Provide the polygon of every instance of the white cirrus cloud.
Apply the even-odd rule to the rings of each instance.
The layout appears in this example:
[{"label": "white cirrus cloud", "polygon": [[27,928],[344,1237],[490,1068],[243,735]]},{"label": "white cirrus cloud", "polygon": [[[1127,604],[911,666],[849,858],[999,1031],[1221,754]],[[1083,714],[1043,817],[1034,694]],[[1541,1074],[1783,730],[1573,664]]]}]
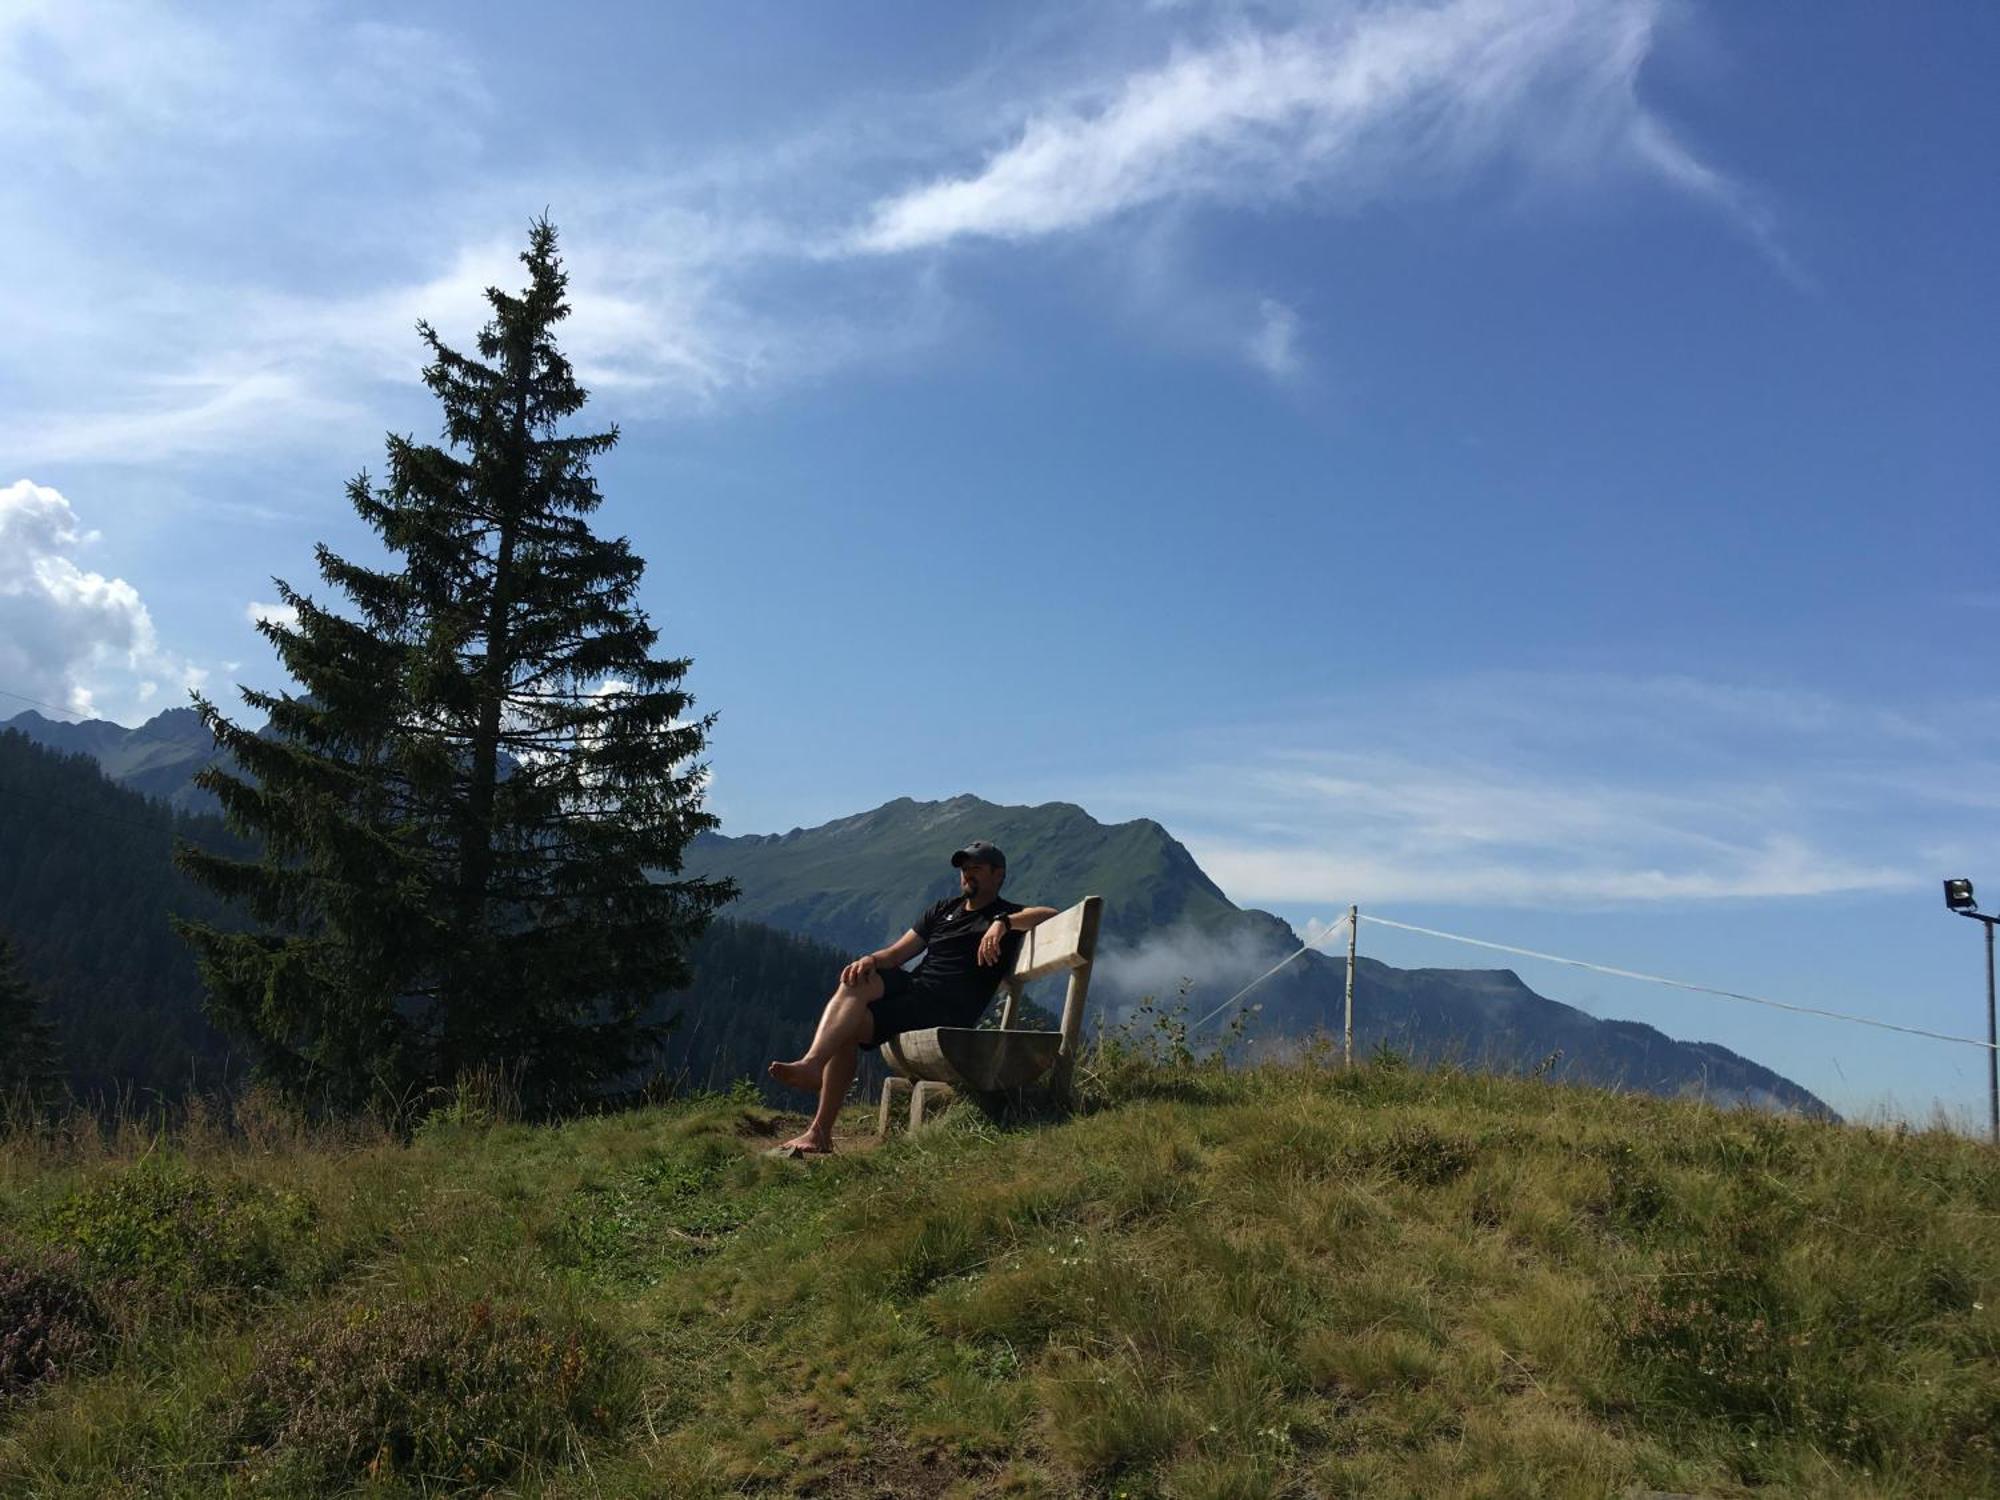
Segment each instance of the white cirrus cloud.
[{"label": "white cirrus cloud", "polygon": [[85,717],[142,709],[168,687],[199,687],[206,671],[162,648],[149,610],[131,583],[85,567],[77,558],[98,539],[82,528],[69,501],[58,490],[22,479],[0,489],[0,676],[14,692]]},{"label": "white cirrus cloud", "polygon": [[1400,4],[1349,7],[1278,33],[1240,29],[1209,46],[1179,49],[1164,64],[1111,81],[1090,98],[1053,102],[1028,115],[1014,139],[969,173],[942,176],[879,201],[851,242],[860,252],[900,253],[971,237],[1019,241],[1082,229],[1142,207],[1177,200],[1266,203],[1308,196],[1351,205],[1381,194],[1420,191],[1502,157],[1570,173],[1613,164],[1638,169],[1742,220],[1761,244],[1773,248],[1771,225],[1751,193],[1693,155],[1638,99],[1635,82],[1664,8],[1657,0],[1453,0],[1444,5]]},{"label": "white cirrus cloud", "polygon": [[301,371],[262,367],[190,371],[176,376],[145,381],[116,409],[51,415],[0,428],[0,441],[40,463],[99,461],[148,465],[181,458],[235,454],[285,442],[301,431],[355,433],[368,430],[363,409],[352,401],[332,396]]},{"label": "white cirrus cloud", "polygon": [[[27,0],[0,8],[0,142],[0,203],[13,231],[0,239],[0,383],[21,391],[0,421],[0,448],[18,464],[196,465],[276,450],[338,452],[420,419],[418,316],[463,348],[485,318],[484,287],[517,284],[525,215],[547,204],[575,252],[567,348],[605,415],[622,420],[696,412],[946,345],[961,308],[936,262],[890,255],[974,237],[1009,242],[1082,231],[1153,205],[1302,206],[1312,213],[1451,188],[1479,165],[1506,161],[1590,180],[1627,169],[1727,215],[1783,264],[1770,215],[1751,191],[1699,156],[1640,100],[1636,79],[1671,0],[1380,0],[1376,3],[1189,4],[1136,13],[1054,12],[1025,27],[996,60],[929,89],[860,87],[784,133],[698,149],[665,171],[640,143],[582,140],[561,120],[529,152],[491,63],[506,50],[489,35],[370,23],[333,6],[177,10],[125,0]],[[1306,369],[1305,328],[1292,300],[1250,292],[1205,268],[1148,276],[1128,243],[1117,275],[1138,285],[1134,319],[1178,346],[1239,361],[1282,383]]]},{"label": "white cirrus cloud", "polygon": [[1180,769],[1124,777],[1093,804],[1163,818],[1232,898],[1248,904],[1414,901],[1463,905],[1561,907],[1787,898],[1915,889],[2000,839],[2000,800],[1983,790],[2000,781],[2000,705],[1977,698],[1896,712],[1814,691],[1665,677],[1509,672],[1354,695],[1302,724],[1233,727],[1200,736]]}]

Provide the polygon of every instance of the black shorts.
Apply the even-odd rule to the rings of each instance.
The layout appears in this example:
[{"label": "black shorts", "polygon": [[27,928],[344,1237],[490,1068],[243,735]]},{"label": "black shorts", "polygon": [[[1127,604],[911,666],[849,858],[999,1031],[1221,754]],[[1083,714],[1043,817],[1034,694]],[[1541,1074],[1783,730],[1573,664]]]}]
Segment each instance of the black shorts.
[{"label": "black shorts", "polygon": [[886,1040],[901,1033],[937,1027],[975,1027],[991,998],[991,993],[923,983],[918,976],[901,969],[877,970],[885,988],[882,996],[869,1004],[875,1032],[872,1040],[860,1044],[867,1049],[877,1048]]}]

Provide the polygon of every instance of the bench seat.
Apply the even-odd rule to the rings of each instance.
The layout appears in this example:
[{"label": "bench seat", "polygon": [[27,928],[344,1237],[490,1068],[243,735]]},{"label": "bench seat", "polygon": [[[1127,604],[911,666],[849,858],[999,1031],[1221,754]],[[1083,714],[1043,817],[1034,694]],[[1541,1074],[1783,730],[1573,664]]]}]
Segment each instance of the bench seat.
[{"label": "bench seat", "polygon": [[906,1079],[935,1081],[977,1092],[1002,1092],[1024,1087],[1052,1069],[1061,1050],[1062,1034],[1058,1031],[984,1030],[969,1028],[935,1028],[892,1036],[880,1049],[887,1064]]}]

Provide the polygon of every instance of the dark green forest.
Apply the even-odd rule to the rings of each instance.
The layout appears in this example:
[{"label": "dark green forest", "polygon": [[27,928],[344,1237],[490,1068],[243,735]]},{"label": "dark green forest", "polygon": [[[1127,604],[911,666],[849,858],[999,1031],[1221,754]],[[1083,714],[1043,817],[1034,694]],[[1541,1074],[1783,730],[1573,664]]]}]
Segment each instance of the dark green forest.
[{"label": "dark green forest", "polygon": [[[226,923],[227,907],[176,871],[171,855],[177,839],[239,857],[255,852],[214,817],[185,815],[109,781],[90,757],[43,750],[15,731],[0,732],[0,933],[11,938],[54,1032],[65,1083],[82,1100],[182,1098],[190,1091],[224,1091],[247,1080],[247,1063],[202,1013],[202,990],[190,952],[170,927],[173,915]],[[654,1002],[647,1018],[671,1026],[648,1073],[681,1090],[726,1087],[740,1077],[761,1080],[765,1061],[802,1052],[840,967],[853,955],[758,924],[717,918],[692,948],[693,983]]]},{"label": "dark green forest", "polygon": [[227,924],[234,920],[222,902],[200,891],[173,869],[172,852],[177,840],[239,856],[250,851],[216,817],[184,815],[109,782],[91,757],[46,751],[14,731],[0,732],[0,932],[12,939],[54,1033],[66,1082],[82,1098],[179,1094],[224,1087],[235,1069],[226,1040],[203,1018],[194,960],[170,924],[174,915]]}]

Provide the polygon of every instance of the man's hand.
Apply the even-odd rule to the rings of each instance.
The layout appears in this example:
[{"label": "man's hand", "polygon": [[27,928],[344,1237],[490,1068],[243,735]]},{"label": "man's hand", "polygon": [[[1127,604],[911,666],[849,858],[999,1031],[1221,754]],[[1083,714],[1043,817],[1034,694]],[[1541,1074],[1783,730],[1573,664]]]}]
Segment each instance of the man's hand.
[{"label": "man's hand", "polygon": [[871,953],[855,960],[845,967],[841,974],[842,983],[851,987],[857,985],[866,977],[877,970],[876,956]]},{"label": "man's hand", "polygon": [[1011,924],[1004,918],[995,920],[983,936],[978,951],[978,961],[981,965],[989,966],[1000,962],[1003,949],[1003,941],[1011,929]]}]

